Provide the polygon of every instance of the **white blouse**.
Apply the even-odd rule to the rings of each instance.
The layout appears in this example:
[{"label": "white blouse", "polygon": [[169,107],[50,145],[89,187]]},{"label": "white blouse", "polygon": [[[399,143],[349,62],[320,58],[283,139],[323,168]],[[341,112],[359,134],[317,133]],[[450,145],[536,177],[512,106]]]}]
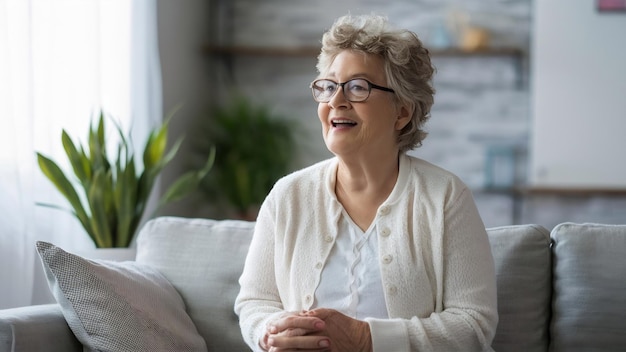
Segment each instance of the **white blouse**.
[{"label": "white blouse", "polygon": [[320,282],[315,291],[315,299],[313,307],[319,307],[335,309],[346,315],[356,319],[375,318],[385,319],[389,317],[385,302],[378,256],[378,248],[376,219],[374,220],[367,231],[363,232],[353,221],[344,210],[339,220],[338,236],[322,272]]}]

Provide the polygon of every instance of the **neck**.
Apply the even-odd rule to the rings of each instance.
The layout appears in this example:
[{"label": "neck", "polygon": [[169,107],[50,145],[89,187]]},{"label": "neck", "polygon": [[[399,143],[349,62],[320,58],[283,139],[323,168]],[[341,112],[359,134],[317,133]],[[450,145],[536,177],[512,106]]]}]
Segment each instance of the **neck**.
[{"label": "neck", "polygon": [[368,229],[376,215],[376,212],[380,205],[388,198],[396,184],[399,172],[399,157],[397,156],[387,158],[375,163],[347,163],[340,161],[338,166],[335,187],[335,193],[337,198],[351,218],[364,232]]},{"label": "neck", "polygon": [[388,196],[395,185],[399,172],[399,155],[397,155],[377,160],[370,160],[366,162],[361,161],[357,162],[350,162],[340,159],[337,171],[337,176],[336,187],[340,187],[342,191],[348,194],[358,194],[381,195]]}]

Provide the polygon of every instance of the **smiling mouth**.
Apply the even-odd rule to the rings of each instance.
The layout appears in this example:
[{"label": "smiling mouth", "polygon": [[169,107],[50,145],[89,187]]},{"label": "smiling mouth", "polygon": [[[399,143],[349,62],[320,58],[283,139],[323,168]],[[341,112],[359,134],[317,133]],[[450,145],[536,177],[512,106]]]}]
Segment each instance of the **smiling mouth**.
[{"label": "smiling mouth", "polygon": [[343,127],[347,127],[356,126],[357,123],[353,121],[349,120],[342,120],[338,119],[336,120],[332,120],[331,123],[333,127],[339,127],[339,126]]}]

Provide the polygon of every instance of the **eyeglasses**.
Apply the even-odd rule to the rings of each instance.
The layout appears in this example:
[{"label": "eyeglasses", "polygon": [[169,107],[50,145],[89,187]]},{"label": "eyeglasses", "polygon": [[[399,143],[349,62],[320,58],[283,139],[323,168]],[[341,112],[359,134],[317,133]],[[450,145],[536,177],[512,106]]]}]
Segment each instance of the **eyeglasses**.
[{"label": "eyeglasses", "polygon": [[319,79],[312,82],[310,86],[315,101],[322,103],[328,103],[338,90],[338,86],[342,88],[342,92],[346,99],[351,102],[362,102],[368,99],[372,88],[388,92],[395,93],[392,89],[374,84],[364,79],[358,78],[341,83],[339,83],[326,79]]}]

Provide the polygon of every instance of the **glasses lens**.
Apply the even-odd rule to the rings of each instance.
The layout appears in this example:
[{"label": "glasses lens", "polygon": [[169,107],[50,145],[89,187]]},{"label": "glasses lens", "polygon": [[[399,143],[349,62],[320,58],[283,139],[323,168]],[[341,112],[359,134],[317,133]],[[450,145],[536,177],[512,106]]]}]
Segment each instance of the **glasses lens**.
[{"label": "glasses lens", "polygon": [[344,93],[349,101],[356,102],[363,101],[367,99],[370,92],[370,88],[369,84],[366,80],[362,79],[354,79],[345,83],[344,88]]},{"label": "glasses lens", "polygon": [[312,91],[315,99],[319,102],[328,102],[334,94],[337,88],[337,83],[329,80],[318,80],[312,83]]}]

